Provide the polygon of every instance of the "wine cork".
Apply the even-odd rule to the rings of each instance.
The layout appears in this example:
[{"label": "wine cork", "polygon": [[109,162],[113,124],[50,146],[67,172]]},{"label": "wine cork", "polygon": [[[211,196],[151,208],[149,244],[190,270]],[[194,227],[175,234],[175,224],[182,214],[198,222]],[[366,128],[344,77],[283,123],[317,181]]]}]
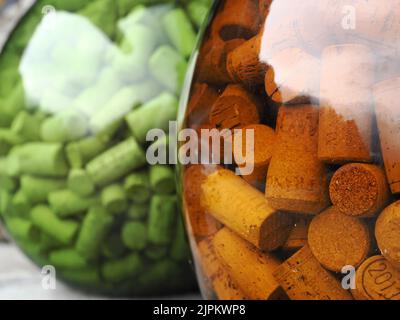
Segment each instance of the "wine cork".
[{"label": "wine cork", "polygon": [[292,226],[292,217],[288,214],[272,209],[262,193],[252,187],[239,177],[229,170],[221,169],[207,176],[202,185],[202,195],[201,202],[205,209],[215,218],[258,248],[262,250],[271,251],[280,247],[285,243]]},{"label": "wine cork", "polygon": [[379,83],[374,87],[375,109],[379,133],[379,135],[386,173],[392,193],[400,193],[400,146],[398,142],[400,138],[400,131],[398,125],[400,118],[400,112],[396,106],[398,101],[398,93],[400,89],[400,78],[395,78]]},{"label": "wine cork", "polygon": [[254,96],[239,85],[228,85],[222,94],[213,105],[209,117],[209,123],[213,126],[219,129],[233,129],[251,124],[256,124],[260,122],[259,107],[260,109],[259,103]]},{"label": "wine cork", "polygon": [[306,245],[307,245],[308,237],[308,231],[311,220],[308,218],[301,218],[296,221],[292,230],[289,235],[288,239],[287,240],[282,248],[283,250],[292,252],[293,251],[297,251],[299,250]]},{"label": "wine cork", "polygon": [[320,159],[331,163],[354,162],[369,162],[371,158],[372,126],[372,98],[371,94],[374,77],[374,56],[370,49],[366,46],[354,44],[332,46],[324,49],[322,56],[322,68],[320,90],[320,115],[318,153]]},{"label": "wine cork", "polygon": [[265,80],[265,89],[267,94],[277,103],[294,104],[303,104],[318,101],[319,95],[321,64],[320,60],[311,55],[302,49],[293,47],[283,50],[275,55],[269,61],[269,68],[266,73]]},{"label": "wine cork", "polygon": [[240,38],[249,39],[257,33],[260,26],[260,22],[258,14],[258,4],[253,0],[225,0],[220,7],[214,19],[212,27],[212,33],[218,36],[225,41]]},{"label": "wine cork", "polygon": [[[268,168],[272,157],[272,153],[275,145],[275,131],[271,128],[264,125],[257,124],[255,125],[249,125],[242,128],[241,133],[234,136],[233,150],[235,161],[240,161],[238,169],[245,168],[250,165],[254,168],[252,173],[248,174],[243,174],[242,176],[245,181],[257,188],[262,188],[265,184]],[[253,130],[254,134],[254,141],[253,148],[247,149],[248,130]],[[245,158],[249,154],[253,155],[252,160]],[[237,141],[236,139],[240,139],[242,141]]]},{"label": "wine cork", "polygon": [[266,196],[270,205],[275,209],[298,213],[311,214],[316,214],[320,212],[329,205],[328,188],[326,178],[325,165],[317,158],[318,122],[318,108],[311,105],[301,105],[294,107],[281,106],[279,111],[276,129],[277,133],[276,143],[272,158],[267,175]]},{"label": "wine cork", "polygon": [[200,125],[208,124],[208,118],[207,116],[210,112],[212,106],[215,102],[219,96],[217,90],[211,86],[204,83],[196,83],[193,88],[188,107],[188,113],[187,117],[188,127],[192,127]]},{"label": "wine cork", "polygon": [[204,56],[200,57],[197,68],[198,72],[198,81],[220,86],[224,85],[232,81],[227,70],[227,57],[230,52],[245,42],[243,39],[234,39],[229,41],[223,42],[225,41],[210,39],[210,44],[205,47],[204,52]]},{"label": "wine cork", "polygon": [[193,234],[199,237],[205,237],[216,233],[220,228],[220,223],[204,211],[201,205],[201,184],[205,181],[207,174],[207,170],[211,170],[211,168],[200,165],[194,165],[184,171],[184,205],[186,208],[185,212],[187,212]]},{"label": "wine cork", "polygon": [[232,278],[222,263],[217,256],[214,249],[212,241],[213,237],[207,238],[198,243],[198,248],[199,256],[202,269],[205,275],[211,282],[214,290],[219,300],[245,300],[246,296],[245,295]]},{"label": "wine cork", "polygon": [[339,281],[331,274],[322,267],[312,253],[309,247],[305,246],[294,255],[284,262],[274,273],[275,278],[285,291],[291,300],[352,300],[352,297],[350,293],[343,289]]},{"label": "wine cork", "polygon": [[212,242],[216,253],[227,269],[229,273],[249,299],[254,300],[275,300],[284,298],[284,293],[274,278],[273,273],[280,263],[272,254],[261,254],[250,244],[228,229],[224,228],[215,235]]},{"label": "wine cork", "polygon": [[262,24],[267,17],[269,13],[270,8],[272,1],[273,0],[258,0],[260,21]]},{"label": "wine cork", "polygon": [[400,300],[400,271],[396,269],[382,256],[373,256],[364,262],[358,269],[356,275],[356,289],[353,290],[353,296],[358,300]]},{"label": "wine cork", "polygon": [[308,235],[308,244],[313,254],[323,267],[334,272],[341,272],[342,268],[349,265],[357,267],[367,258],[371,248],[371,242],[369,230],[365,222],[353,217],[342,214],[336,207],[331,207],[313,219],[310,225]]},{"label": "wine cork", "polygon": [[378,166],[367,164],[359,164],[355,163],[346,165],[340,168],[334,175],[331,180],[329,189],[331,201],[341,213],[351,216],[360,217],[369,217],[373,216],[382,210],[386,205],[389,199],[390,194],[389,187],[386,180],[385,171]]},{"label": "wine cork", "polygon": [[231,78],[234,82],[243,84],[244,86],[251,87],[259,84],[263,84],[267,67],[265,63],[260,60],[260,56],[262,32],[239,46],[228,54],[227,59],[227,70]]},{"label": "wine cork", "polygon": [[378,219],[376,223],[375,232],[375,236],[380,250],[382,254],[395,268],[400,269],[400,227],[399,223],[400,219],[400,201],[397,201],[386,208],[381,214]]}]

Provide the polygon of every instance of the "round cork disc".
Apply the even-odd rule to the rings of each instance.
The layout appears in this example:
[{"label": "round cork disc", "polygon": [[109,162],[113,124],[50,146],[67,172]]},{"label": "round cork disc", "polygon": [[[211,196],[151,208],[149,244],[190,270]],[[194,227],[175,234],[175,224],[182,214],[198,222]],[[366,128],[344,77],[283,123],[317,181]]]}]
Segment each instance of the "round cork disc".
[{"label": "round cork disc", "polygon": [[356,276],[356,288],[353,292],[353,296],[360,300],[400,300],[400,271],[396,270],[383,256],[373,256],[364,262],[357,271]]},{"label": "round cork disc", "polygon": [[[254,153],[254,162],[255,166],[261,166],[268,165],[271,159],[273,150],[275,143],[275,131],[271,128],[265,125],[257,124],[252,124],[242,128],[242,132],[241,136],[242,140],[241,144],[235,142],[233,148],[235,159],[246,159],[246,154]],[[249,150],[246,149],[248,136],[246,130],[254,130],[254,147]]]},{"label": "round cork disc", "polygon": [[361,164],[350,164],[342,167],[335,173],[331,181],[329,189],[331,199],[333,204],[337,207],[339,211],[347,215],[354,216],[366,216],[374,214],[378,203],[380,182],[378,181],[378,177],[375,173],[375,167],[373,166]]},{"label": "round cork disc", "polygon": [[381,214],[378,219],[376,224],[375,235],[380,249],[384,257],[388,260],[400,270],[400,201],[398,201],[386,208]]},{"label": "round cork disc", "polygon": [[362,221],[356,218],[345,215],[339,212],[335,207],[331,207],[313,219],[309,227],[308,240],[309,245],[312,252],[317,259],[325,268],[335,272],[341,272],[342,268],[349,265],[356,267],[360,265],[366,258],[370,249],[370,235],[366,224]]}]

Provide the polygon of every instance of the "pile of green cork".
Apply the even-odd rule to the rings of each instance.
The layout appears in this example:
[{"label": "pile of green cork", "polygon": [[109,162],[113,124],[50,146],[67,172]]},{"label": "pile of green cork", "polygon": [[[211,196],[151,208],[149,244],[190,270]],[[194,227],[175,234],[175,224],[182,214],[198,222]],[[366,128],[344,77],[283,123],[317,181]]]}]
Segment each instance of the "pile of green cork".
[{"label": "pile of green cork", "polygon": [[[54,265],[57,275],[72,284],[94,292],[118,295],[153,295],[183,291],[193,288],[193,275],[187,263],[189,252],[175,194],[175,176],[173,167],[166,165],[148,166],[145,154],[149,144],[145,139],[149,129],[158,128],[168,132],[168,123],[177,117],[179,95],[183,82],[188,60],[196,41],[196,33],[211,5],[211,0],[172,1],[130,0],[43,0],[37,2],[13,33],[0,58],[0,212],[10,233],[23,250],[39,265]],[[55,24],[51,30],[45,26],[43,8],[50,4],[56,9]],[[62,20],[71,24],[59,25],[66,33],[52,39],[51,33],[57,30],[57,22]],[[80,27],[87,25],[90,30],[85,36]],[[167,136],[154,144],[168,144]],[[74,35],[68,43],[68,32]],[[40,32],[47,32],[44,38]]]}]

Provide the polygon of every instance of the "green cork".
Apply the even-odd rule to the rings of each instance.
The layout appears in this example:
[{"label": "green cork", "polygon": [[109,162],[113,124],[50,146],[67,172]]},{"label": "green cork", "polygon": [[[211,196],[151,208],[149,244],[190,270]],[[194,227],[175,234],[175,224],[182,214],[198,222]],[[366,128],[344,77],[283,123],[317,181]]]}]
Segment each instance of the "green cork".
[{"label": "green cork", "polygon": [[15,217],[11,217],[6,219],[6,225],[11,234],[17,239],[22,240],[38,241],[40,234],[38,229],[33,225],[31,221],[26,219]]},{"label": "green cork", "polygon": [[186,234],[184,225],[182,217],[179,217],[177,223],[174,239],[171,246],[170,253],[171,258],[176,261],[184,261],[189,259],[190,255],[190,249],[186,238]]},{"label": "green cork", "polygon": [[110,234],[103,242],[101,248],[101,252],[104,257],[111,259],[115,259],[119,258],[124,255],[125,251],[126,253],[126,248],[122,241],[120,234]]},{"label": "green cork", "polygon": [[49,117],[42,123],[41,128],[41,137],[43,141],[50,142],[60,142],[62,143],[71,141],[76,140],[85,136],[88,134],[88,122],[86,117],[81,113],[74,111],[67,111],[53,117]]},{"label": "green cork", "polygon": [[88,163],[86,169],[88,173],[96,185],[103,186],[121,178],[131,171],[143,167],[146,163],[145,153],[144,152],[139,145],[133,138],[129,138],[103,153]]},{"label": "green cork", "polygon": [[149,206],[147,203],[145,204],[132,204],[129,209],[127,215],[129,219],[136,220],[142,220],[148,216]]},{"label": "green cork", "polygon": [[66,187],[65,181],[61,179],[48,178],[44,178],[27,175],[23,175],[21,178],[21,190],[20,190],[29,201],[31,203],[36,204],[47,201],[48,194],[55,191],[63,189]]},{"label": "green cork", "polygon": [[146,171],[134,173],[125,178],[124,184],[124,188],[128,197],[136,204],[140,204],[147,203],[151,196],[150,185],[149,177]]},{"label": "green cork", "polygon": [[126,194],[124,189],[122,185],[118,184],[113,184],[106,187],[102,190],[101,196],[101,200],[102,204],[106,210],[110,213],[114,214],[118,214],[124,212],[128,206],[128,202]]},{"label": "green cork", "polygon": [[95,190],[95,186],[92,180],[85,170],[81,169],[72,169],[69,174],[68,177],[68,188],[75,193],[81,196],[90,196]]},{"label": "green cork", "polygon": [[71,245],[76,235],[80,225],[76,222],[71,220],[62,220],[58,218],[55,214],[49,207],[42,205],[38,205],[32,209],[31,214],[31,218],[33,225],[40,229],[45,233],[66,245]]},{"label": "green cork", "polygon": [[29,174],[42,176],[57,177],[65,177],[68,172],[68,166],[64,154],[62,144],[53,143],[33,142],[14,147],[11,151],[8,157],[8,161],[9,171],[11,175]]},{"label": "green cork", "polygon": [[192,51],[195,46],[197,37],[194,29],[192,25],[190,20],[183,9],[179,8],[170,11],[164,16],[163,21],[163,25],[170,41],[181,54],[183,56],[187,58],[191,55]]},{"label": "green cork", "polygon": [[155,245],[167,245],[171,243],[174,235],[176,219],[177,217],[177,201],[176,196],[168,196],[154,195],[151,201],[149,217],[148,224],[148,238],[149,242]]},{"label": "green cork", "polygon": [[83,197],[67,189],[51,192],[48,196],[48,201],[52,209],[59,217],[63,218],[78,215],[85,212],[87,210],[92,206],[99,203],[98,197]]},{"label": "green cork", "polygon": [[145,143],[148,132],[154,128],[160,129],[167,132],[169,128],[169,122],[176,119],[179,103],[175,96],[169,93],[165,92],[144,105],[128,114],[125,118],[133,135],[139,143]]},{"label": "green cork", "polygon": [[106,237],[112,226],[114,221],[112,216],[110,216],[104,208],[100,206],[93,206],[89,211],[83,221],[81,229],[76,244],[76,248],[77,252],[87,259],[91,260],[97,258],[100,253],[101,246],[102,242]]},{"label": "green cork", "polygon": [[123,226],[121,235],[124,245],[128,248],[132,250],[138,250],[138,251],[142,250],[146,247],[147,243],[147,227],[144,223],[136,222],[128,222]]},{"label": "green cork", "polygon": [[161,194],[169,194],[173,193],[176,189],[175,173],[173,169],[169,166],[165,165],[155,165],[150,167],[150,183],[152,188],[156,193]]},{"label": "green cork", "polygon": [[53,251],[49,255],[49,263],[57,268],[64,269],[81,269],[87,267],[87,262],[76,250],[72,249],[62,249]]},{"label": "green cork", "polygon": [[12,201],[12,214],[20,217],[28,218],[31,206],[31,203],[22,190],[20,190],[13,196]]},{"label": "green cork", "polygon": [[40,132],[41,125],[43,121],[43,117],[40,113],[35,114],[31,114],[25,111],[20,111],[12,123],[11,128],[12,132],[20,137],[25,141],[38,141],[41,139]]},{"label": "green cork", "polygon": [[133,253],[121,259],[107,261],[103,264],[102,269],[102,274],[104,279],[109,282],[114,283],[118,283],[124,280],[132,278],[140,274],[144,271],[145,266],[139,254]]},{"label": "green cork", "polygon": [[163,45],[156,50],[150,58],[149,63],[149,69],[154,78],[161,84],[170,91],[175,94],[177,94],[181,91],[183,84],[186,72],[187,66],[187,61],[173,48],[167,45]]}]

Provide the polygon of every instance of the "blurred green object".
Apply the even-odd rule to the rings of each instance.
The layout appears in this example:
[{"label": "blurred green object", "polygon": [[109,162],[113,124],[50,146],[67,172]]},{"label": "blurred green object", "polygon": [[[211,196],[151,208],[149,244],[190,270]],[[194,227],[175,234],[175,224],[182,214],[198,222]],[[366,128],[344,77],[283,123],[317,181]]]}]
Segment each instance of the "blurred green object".
[{"label": "blurred green object", "polygon": [[145,150],[153,142],[146,140],[147,132],[153,128],[164,129],[168,137],[169,122],[177,117],[179,96],[190,54],[196,43],[196,33],[211,4],[210,0],[173,1],[161,0],[39,0],[21,20],[6,44],[0,56],[0,213],[10,233],[22,249],[39,265],[54,265],[60,278],[77,287],[94,292],[118,296],[175,294],[197,289],[195,279],[189,263],[190,253],[176,200],[174,167],[166,165],[149,166],[145,158]]}]

